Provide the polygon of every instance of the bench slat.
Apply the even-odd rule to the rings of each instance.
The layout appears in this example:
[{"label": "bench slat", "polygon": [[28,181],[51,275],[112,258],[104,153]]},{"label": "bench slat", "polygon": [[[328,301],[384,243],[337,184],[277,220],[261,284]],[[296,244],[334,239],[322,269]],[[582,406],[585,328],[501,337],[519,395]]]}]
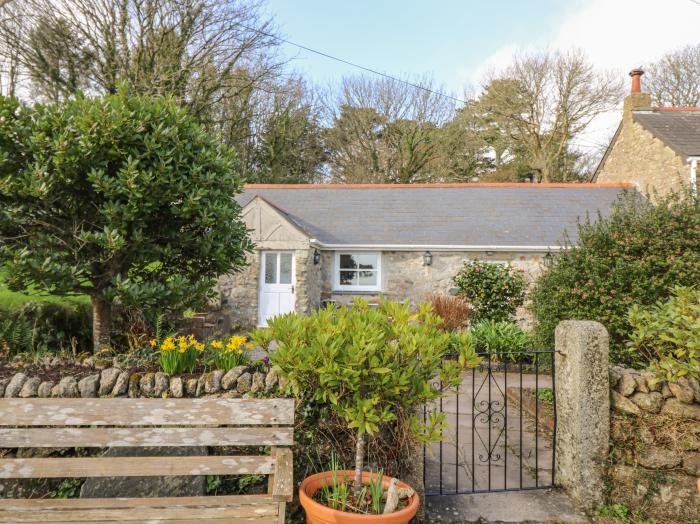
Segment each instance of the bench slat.
[{"label": "bench slat", "polygon": [[[259,517],[254,517],[205,518],[169,518],[165,519],[153,518],[146,520],[138,520],[142,524],[154,524],[158,523],[175,524],[198,524],[202,523],[209,524],[280,524],[279,516],[265,516]],[[110,524],[122,522],[124,520],[111,518],[109,519],[104,519],[84,521],[62,521],[61,524],[84,524],[89,521],[93,524]],[[47,515],[35,513],[29,514],[25,518],[24,523],[38,523],[47,524]],[[0,512],[0,523],[7,524],[13,524],[17,521],[11,520],[5,520]]]},{"label": "bench slat", "polygon": [[129,497],[107,498],[82,498],[60,499],[0,499],[0,514],[7,510],[17,511],[42,509],[47,510],[70,508],[84,509],[95,508],[105,508],[170,507],[174,505],[186,507],[198,507],[204,505],[222,506],[240,504],[264,504],[273,502],[272,496],[264,494],[254,495],[233,495],[199,496],[137,498]]},{"label": "bench slat", "polygon": [[251,428],[47,428],[0,429],[0,448],[14,448],[35,447],[39,448],[72,447],[145,447],[158,446],[171,447],[194,446],[244,446],[259,445],[284,446],[294,444],[292,427],[253,427]]},{"label": "bench slat", "polygon": [[106,398],[92,399],[71,399],[67,398],[43,399],[36,398],[26,399],[0,399],[0,426],[173,426],[240,425],[245,426],[268,425],[292,425],[294,416],[294,399],[273,399],[157,399]]},{"label": "bench slat", "polygon": [[[143,506],[136,508],[71,508],[67,507],[59,510],[53,510],[49,513],[44,513],[44,522],[78,522],[129,521],[144,522],[153,519],[160,521],[166,521],[176,519],[203,519],[212,518],[221,519],[237,517],[264,517],[277,516],[279,511],[279,503],[234,504],[223,506],[179,506],[174,501],[172,506],[164,507],[157,507]],[[36,522],[38,512],[30,510],[0,511],[0,522]]]},{"label": "bench slat", "polygon": [[287,448],[277,448],[275,456],[276,462],[274,472],[272,495],[275,501],[291,501],[293,497],[293,455],[291,449]]},{"label": "bench slat", "polygon": [[59,458],[0,459],[0,478],[60,478],[105,477],[157,476],[229,475],[268,474],[274,470],[275,458],[267,456],[188,456],[166,457],[105,457]]}]

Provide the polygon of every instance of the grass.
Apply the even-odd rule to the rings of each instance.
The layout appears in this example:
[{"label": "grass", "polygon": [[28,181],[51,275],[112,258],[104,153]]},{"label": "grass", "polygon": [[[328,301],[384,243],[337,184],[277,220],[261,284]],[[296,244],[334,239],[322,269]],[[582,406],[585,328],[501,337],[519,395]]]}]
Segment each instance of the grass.
[{"label": "grass", "polygon": [[52,295],[41,291],[29,290],[26,292],[17,292],[9,290],[4,281],[4,271],[0,271],[0,308],[13,309],[27,302],[46,302],[59,303],[71,305],[80,304],[90,304],[90,299],[87,295],[65,296]]}]

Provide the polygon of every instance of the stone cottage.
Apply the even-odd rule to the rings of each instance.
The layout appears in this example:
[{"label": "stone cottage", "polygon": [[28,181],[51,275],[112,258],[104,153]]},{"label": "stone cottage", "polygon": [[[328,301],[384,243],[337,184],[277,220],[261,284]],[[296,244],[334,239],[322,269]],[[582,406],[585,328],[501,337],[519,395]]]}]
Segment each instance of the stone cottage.
[{"label": "stone cottage", "polygon": [[700,107],[651,107],[651,95],[641,91],[641,76],[645,73],[640,69],[635,69],[630,72],[632,83],[631,93],[625,98],[622,120],[595,172],[594,181],[602,183],[630,182],[643,193],[662,195],[689,187],[697,190],[697,163],[700,158]]},{"label": "stone cottage", "polygon": [[345,303],[360,295],[374,301],[381,295],[391,299],[419,301],[429,292],[451,292],[452,280],[465,261],[476,259],[512,265],[523,272],[528,280],[534,279],[551,253],[561,250],[565,234],[576,243],[577,220],[609,213],[612,205],[628,185],[621,184],[472,184],[396,185],[248,185],[237,199],[243,208],[243,216],[257,249],[248,258],[249,265],[241,271],[221,278],[219,285],[222,312],[234,328],[264,326],[271,317],[288,312],[306,313],[329,302]]}]

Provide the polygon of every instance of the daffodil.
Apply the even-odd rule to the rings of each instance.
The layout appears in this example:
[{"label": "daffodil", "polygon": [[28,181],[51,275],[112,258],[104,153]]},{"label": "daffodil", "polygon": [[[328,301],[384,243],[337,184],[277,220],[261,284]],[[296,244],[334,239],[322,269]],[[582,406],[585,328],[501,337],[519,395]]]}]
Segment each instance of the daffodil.
[{"label": "daffodil", "polygon": [[151,348],[155,348],[157,345],[157,340],[155,339],[151,339],[149,343],[151,347]]},{"label": "daffodil", "polygon": [[162,351],[169,351],[175,349],[175,345],[173,340],[171,337],[167,337],[161,346]]},{"label": "daffodil", "polygon": [[216,349],[222,349],[223,347],[223,342],[219,340],[216,340],[211,343],[211,346]]}]

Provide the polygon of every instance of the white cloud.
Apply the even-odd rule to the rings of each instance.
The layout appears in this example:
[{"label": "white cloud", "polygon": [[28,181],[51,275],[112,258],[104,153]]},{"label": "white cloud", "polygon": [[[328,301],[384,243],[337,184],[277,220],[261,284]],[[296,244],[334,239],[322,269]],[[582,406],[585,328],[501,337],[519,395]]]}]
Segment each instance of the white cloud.
[{"label": "white cloud", "polygon": [[[598,68],[611,70],[625,77],[632,68],[650,64],[668,51],[690,44],[700,43],[698,24],[700,20],[700,5],[688,0],[590,0],[586,2],[578,2],[560,17],[549,35],[535,36],[524,50],[539,48],[562,49],[581,48]],[[592,125],[586,136],[581,138],[582,142],[596,144],[606,143],[612,135],[620,116],[618,111],[613,114],[601,115]],[[486,72],[506,66],[515,49],[515,45],[507,44],[487,58],[476,68],[471,76],[471,81],[478,86]]]}]

